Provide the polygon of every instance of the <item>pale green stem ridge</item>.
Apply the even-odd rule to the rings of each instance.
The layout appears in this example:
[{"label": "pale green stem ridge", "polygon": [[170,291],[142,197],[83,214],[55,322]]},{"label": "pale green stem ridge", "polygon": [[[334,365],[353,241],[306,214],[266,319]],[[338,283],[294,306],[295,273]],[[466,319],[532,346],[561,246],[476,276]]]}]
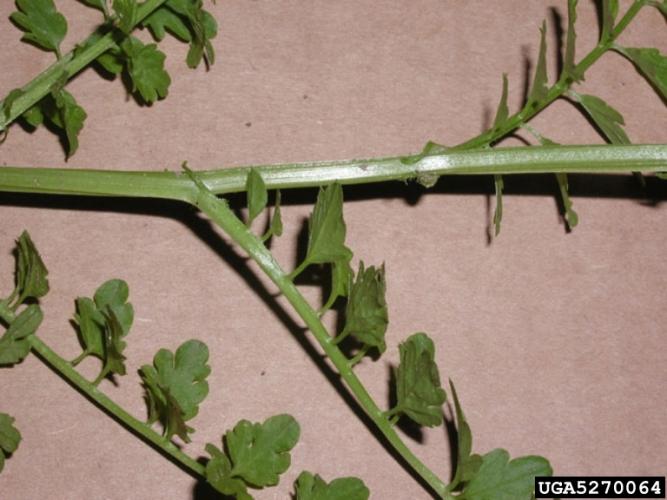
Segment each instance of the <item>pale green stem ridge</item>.
[{"label": "pale green stem ridge", "polygon": [[333,344],[331,336],[320,320],[318,315],[292,282],[271,253],[254,233],[249,230],[245,224],[237,218],[225,201],[218,198],[200,183],[197,195],[188,201],[201,210],[236,242],[240,247],[244,249],[263,271],[276,285],[308,327],[319,344],[334,365],[361,407],[396,451],[410,466],[418,474],[441,496],[445,495],[446,485],[430,469],[419,460],[400,438],[354,372],[344,354]]},{"label": "pale green stem ridge", "polygon": [[[38,356],[38,357],[89,399],[93,401],[125,427],[145,441],[153,445],[195,475],[205,477],[205,467],[192,458],[152,429],[145,423],[137,419],[131,415],[87,380],[64,359],[57,354],[35,334],[27,336],[31,348]],[[12,322],[15,318],[14,312],[5,307],[0,307],[0,317],[8,323]]]},{"label": "pale green stem ridge", "polygon": [[[226,168],[196,172],[198,176],[215,195],[245,191],[248,172],[252,167],[259,172],[268,189],[318,187],[335,181],[345,185],[408,180],[437,175],[460,175],[566,173],[658,172],[667,170],[667,144],[651,145],[543,146],[483,149],[468,151],[454,151],[439,155],[427,156],[412,164],[405,163],[401,157],[378,158],[362,160],[334,161]],[[115,171],[76,169],[20,167],[0,167],[0,191],[68,195],[124,196],[175,199],[183,201],[191,200],[196,190],[187,174],[165,171]]]},{"label": "pale green stem ridge", "polygon": [[[4,130],[21,115],[48,94],[51,88],[61,77],[65,72],[68,80],[86,67],[101,55],[115,45],[114,34],[109,32],[85,49],[77,53],[73,50],[59,58],[57,62],[49,67],[23,87],[21,89],[24,93],[12,103],[11,108],[8,114],[0,113],[0,132]],[[135,27],[149,15],[163,4],[167,0],[148,0],[138,7],[137,16]],[[85,45],[90,38],[83,41],[80,45]],[[0,110],[3,109],[4,99],[0,104]]]}]

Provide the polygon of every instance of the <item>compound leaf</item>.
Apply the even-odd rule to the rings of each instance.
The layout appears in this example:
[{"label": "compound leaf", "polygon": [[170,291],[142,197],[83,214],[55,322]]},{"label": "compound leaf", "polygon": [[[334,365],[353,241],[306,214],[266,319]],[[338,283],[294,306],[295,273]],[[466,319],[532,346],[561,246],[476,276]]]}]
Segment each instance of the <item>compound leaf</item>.
[{"label": "compound leaf", "polygon": [[151,104],[157,100],[166,97],[171,80],[168,73],[164,70],[164,63],[166,55],[158,49],[156,44],[152,44],[144,45],[141,41],[134,37],[128,37],[121,46],[128,59],[127,60],[128,72],[132,82],[134,92],[139,92],[140,96],[146,103]]},{"label": "compound leaf", "polygon": [[403,413],[419,424],[431,427],[440,425],[442,421],[442,406],[446,399],[446,394],[441,385],[438,369],[434,360],[435,348],[431,339],[424,333],[416,333],[399,345],[400,363],[396,373],[397,385],[397,405],[393,413]]},{"label": "compound leaf", "polygon": [[[358,272],[350,290],[346,310],[346,323],[341,335],[351,334],[356,339],[367,346],[377,347],[381,354],[387,349],[384,339],[388,324],[388,312],[385,297],[386,287],[384,265],[376,269],[373,265],[366,269],[361,261]],[[338,265],[342,270],[337,272],[343,274],[338,278],[341,282],[345,277],[345,263]]]},{"label": "compound leaf", "polygon": [[242,478],[249,485],[260,487],[275,485],[279,480],[279,475],[287,470],[291,462],[289,451],[295,446],[299,438],[300,430],[298,423],[292,416],[283,414],[271,417],[261,424],[242,420],[233,429],[225,434],[225,438],[232,466],[231,475]]},{"label": "compound leaf", "polygon": [[15,419],[9,415],[4,413],[0,413],[0,472],[3,470],[5,459],[7,455],[16,451],[21,440],[21,436],[20,433],[13,424],[14,424]]},{"label": "compound leaf", "polygon": [[21,362],[28,354],[30,350],[30,345],[27,338],[35,332],[43,320],[43,314],[39,306],[35,304],[30,304],[10,323],[8,328],[0,339],[0,366],[5,365],[12,365]]},{"label": "compound leaf", "polygon": [[571,91],[570,94],[576,101],[580,103],[585,111],[600,129],[611,144],[629,144],[630,140],[621,125],[624,125],[624,120],[621,114],[598,97],[592,95],[580,94]]},{"label": "compound leaf", "polygon": [[507,119],[509,115],[509,110],[507,102],[508,96],[508,79],[506,74],[504,72],[503,77],[502,95],[496,112],[494,121],[493,128],[496,129],[502,125]]},{"label": "compound leaf", "polygon": [[17,241],[16,287],[19,293],[19,298],[17,303],[21,303],[28,298],[38,299],[46,295],[49,290],[49,286],[47,278],[48,271],[28,232],[24,230]]},{"label": "compound leaf", "polygon": [[502,449],[496,449],[483,456],[480,468],[465,488],[463,496],[466,500],[529,500],[533,498],[535,476],[550,476],[552,472],[551,466],[545,458],[537,456],[528,456],[510,460],[508,452]]},{"label": "compound leaf", "polygon": [[336,183],[320,189],[314,209],[309,221],[309,236],[305,262],[309,264],[316,264],[333,263],[339,260],[351,259],[353,253],[345,245],[346,226],[343,217],[343,192],[340,184]]},{"label": "compound leaf", "polygon": [[471,429],[466,419],[453,383],[450,379],[450,387],[455,408],[457,431],[457,467],[454,479],[452,481],[452,485],[457,485],[468,482],[478,471],[482,463],[482,457],[477,454],[472,454],[472,434]]},{"label": "compound leaf", "polygon": [[639,71],[653,86],[658,92],[662,99],[667,100],[667,57],[661,54],[659,50],[655,48],[630,48],[616,47],[617,50],[633,62]]},{"label": "compound leaf", "polygon": [[354,477],[345,477],[335,479],[329,483],[325,481],[317,474],[314,475],[307,471],[302,471],[295,482],[296,500],[366,500],[370,497],[370,492],[361,479]]},{"label": "compound leaf", "polygon": [[534,103],[539,102],[546,98],[548,91],[548,80],[546,62],[546,21],[544,21],[541,28],[540,27],[541,36],[538,59],[532,87],[528,100],[529,103]]},{"label": "compound leaf", "polygon": [[197,340],[188,340],[177,349],[175,354],[166,349],[160,349],[153,359],[153,366],[145,365],[140,369],[140,373],[145,383],[149,408],[149,424],[160,419],[165,429],[165,434],[168,440],[175,434],[185,441],[189,443],[188,432],[193,431],[183,423],[197,415],[199,405],[206,397],[209,389],[206,379],[210,373],[210,367],[207,363],[209,355],[208,346]]},{"label": "compound leaf", "polygon": [[247,202],[249,214],[248,217],[248,226],[250,226],[255,218],[265,209],[268,201],[268,192],[265,184],[260,174],[255,169],[251,169],[246,180]]},{"label": "compound leaf", "polygon": [[48,51],[53,51],[60,59],[60,44],[64,38],[67,32],[67,22],[64,16],[58,12],[52,0],[16,0],[16,5],[19,10],[11,14],[10,19],[25,33],[22,39],[31,42]]}]

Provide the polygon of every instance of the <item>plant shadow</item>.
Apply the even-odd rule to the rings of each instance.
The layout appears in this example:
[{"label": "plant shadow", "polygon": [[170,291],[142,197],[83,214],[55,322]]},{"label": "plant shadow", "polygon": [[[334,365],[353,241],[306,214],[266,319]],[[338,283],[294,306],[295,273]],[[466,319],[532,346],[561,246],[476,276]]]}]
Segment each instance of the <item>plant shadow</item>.
[{"label": "plant shadow", "polygon": [[[222,494],[216,490],[203,478],[198,478],[192,489],[192,500],[233,500],[235,497]],[[206,465],[208,458],[203,456],[197,457],[197,462],[204,466]]]},{"label": "plant shadow", "polygon": [[[169,218],[180,222],[212,249],[237,272],[267,305],[274,315],[291,333],[293,337],[339,394],[349,408],[407,472],[428,491],[431,490],[407,466],[388,444],[326,361],[302,326],[297,324],[248,265],[248,258],[241,255],[225,241],[212,225],[192,208],[181,203],[166,203],[162,200],[124,199],[122,205],[112,198],[63,196],[59,197],[46,197],[38,195],[7,193],[0,200],[0,206],[16,206],[97,212],[110,212],[147,215]],[[577,174],[570,176],[570,191],[573,196],[649,200],[647,204],[654,207],[667,199],[667,183],[653,177],[647,178],[647,190],[639,189],[630,176]],[[374,185],[371,190],[363,186],[350,186],[345,188],[347,202],[374,199],[387,199],[404,198],[407,204],[417,204],[427,189],[415,184],[407,186],[397,182]],[[454,176],[428,190],[431,196],[456,194],[487,195],[493,191],[493,184],[475,176]],[[553,194],[555,187],[552,176],[526,175],[512,178],[506,185],[505,195],[518,195]],[[283,206],[314,204],[316,190],[289,191],[283,198]],[[328,275],[312,265],[312,270],[304,273],[298,283],[321,285],[326,294]],[[193,492],[195,500],[216,498],[215,493],[204,483],[198,483]],[[450,454],[455,458],[455,431],[452,420],[445,418],[447,434],[450,438]],[[398,427],[415,441],[420,442],[420,432],[401,421]],[[227,198],[233,208],[243,207],[245,195],[232,195]],[[303,227],[299,237],[302,256],[307,243],[307,233]],[[389,379],[393,376],[390,366]]]},{"label": "plant shadow", "polygon": [[234,498],[222,494],[218,492],[210,485],[204,480],[200,478],[195,484],[192,490],[192,500],[226,500]]},{"label": "plant shadow", "polygon": [[454,478],[455,472],[458,466],[458,433],[455,420],[452,416],[454,413],[449,398],[445,405],[447,411],[443,411],[443,428],[449,447],[449,460],[451,472],[450,473],[450,481]]}]

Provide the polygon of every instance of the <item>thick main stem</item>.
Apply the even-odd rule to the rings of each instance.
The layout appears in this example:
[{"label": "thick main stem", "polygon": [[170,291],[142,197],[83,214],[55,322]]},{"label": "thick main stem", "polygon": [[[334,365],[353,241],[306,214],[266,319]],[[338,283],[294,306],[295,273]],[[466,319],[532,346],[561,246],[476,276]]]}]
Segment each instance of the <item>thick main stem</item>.
[{"label": "thick main stem", "polygon": [[[172,443],[156,432],[147,425],[131,415],[82,376],[65,360],[58,355],[34,333],[28,337],[31,348],[42,361],[48,365],[57,373],[75,387],[84,395],[95,403],[122,425],[143,440],[153,445],[195,475],[205,477],[205,467],[178,448]],[[0,307],[0,318],[10,324],[15,318],[14,314],[8,307]]]},{"label": "thick main stem", "polygon": [[[344,184],[359,184],[427,178],[442,175],[455,175],[563,173],[657,172],[667,170],[667,145],[601,145],[597,146],[574,146],[498,148],[469,151],[454,151],[439,155],[427,156],[414,163],[406,163],[401,157],[240,167],[196,172],[200,178],[215,195],[245,191],[247,176],[252,167],[258,172],[269,189],[300,188],[321,186],[335,181]],[[189,176],[175,172],[145,171],[141,172],[77,169],[18,167],[0,167],[0,191],[11,192],[75,195],[123,196],[173,199],[187,201],[193,197],[193,186]]]},{"label": "thick main stem", "polygon": [[[0,113],[0,131],[4,130],[20,116],[50,92],[52,86],[65,74],[68,80],[90,64],[102,54],[113,47],[115,43],[113,32],[109,32],[93,43],[89,43],[94,34],[78,45],[86,48],[77,52],[73,50],[63,56],[55,63],[41,73],[22,88],[23,94],[13,102],[8,113],[4,112]],[[148,0],[138,7],[135,27],[149,15],[163,4],[167,0]],[[4,100],[0,104],[0,110],[3,110]]]},{"label": "thick main stem", "polygon": [[201,186],[190,202],[202,210],[242,248],[243,248],[277,286],[308,327],[319,344],[331,361],[363,410],[371,419],[393,448],[432,489],[441,496],[445,494],[446,486],[440,478],[418,459],[399,437],[388,420],[353,371],[349,361],[334,343],[332,338],[320,320],[318,315],[288,277],[274,257],[257,236],[252,233],[235,215],[224,200],[219,199],[209,190]]}]

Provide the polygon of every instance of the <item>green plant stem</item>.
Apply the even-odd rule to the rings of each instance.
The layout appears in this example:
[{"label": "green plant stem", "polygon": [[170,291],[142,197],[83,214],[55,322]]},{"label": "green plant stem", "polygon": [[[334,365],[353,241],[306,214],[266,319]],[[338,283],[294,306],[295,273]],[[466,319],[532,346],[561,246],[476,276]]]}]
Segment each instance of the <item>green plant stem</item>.
[{"label": "green plant stem", "polygon": [[534,117],[557,99],[563,96],[570,88],[573,82],[573,75],[583,75],[603,54],[612,49],[615,41],[639,12],[646,4],[645,0],[635,0],[614,28],[608,38],[599,42],[575,67],[572,74],[563,74],[557,82],[548,90],[547,95],[543,100],[536,102],[529,102],[522,110],[511,116],[498,127],[489,130],[451,148],[456,150],[480,148],[496,142],[511,133]]},{"label": "green plant stem", "polygon": [[[51,88],[61,77],[65,73],[68,80],[90,64],[98,57],[116,44],[114,33],[110,31],[93,43],[88,44],[94,35],[92,35],[78,45],[87,47],[77,53],[73,50],[62,56],[52,65],[20,89],[25,92],[12,103],[9,113],[0,113],[0,132],[4,131],[7,127],[26,111],[48,94]],[[135,27],[149,15],[163,4],[167,0],[148,0],[138,7]],[[0,110],[3,109],[4,99],[0,104]]]},{"label": "green plant stem", "polygon": [[92,384],[85,379],[62,358],[53,351],[35,334],[29,337],[31,347],[38,355],[46,363],[87,397],[103,408],[107,413],[111,415],[124,426],[143,439],[156,447],[194,474],[205,478],[205,468],[194,459],[182,451],[172,443],[156,432],[143,422],[132,416]]},{"label": "green plant stem", "polygon": [[225,201],[218,198],[200,183],[196,194],[189,201],[203,212],[234,240],[242,248],[246,251],[276,285],[308,327],[319,344],[331,361],[363,410],[371,419],[392,447],[431,488],[441,496],[445,495],[446,485],[431,470],[418,459],[399,437],[390,423],[365,388],[350,366],[349,361],[334,343],[333,339],[320,320],[318,315],[299,291],[270,252],[256,235],[249,230],[246,225],[236,217]]},{"label": "green plant stem", "polygon": [[[94,402],[123,426],[145,441],[153,445],[195,475],[205,477],[205,467],[189,456],[144,423],[132,416],[82,376],[64,359],[59,356],[45,343],[36,334],[27,337],[32,349],[41,360],[81,392],[85,396]],[[0,317],[9,324],[15,319],[15,314],[0,302]]]},{"label": "green plant stem", "polygon": [[[316,187],[336,181],[342,184],[361,184],[388,181],[405,181],[431,175],[454,175],[564,173],[658,172],[667,170],[667,145],[651,145],[554,146],[481,149],[470,151],[457,151],[425,157],[413,164],[406,164],[398,157],[357,160],[301,163],[229,168],[197,172],[198,176],[215,195],[245,191],[248,172],[252,167],[259,172],[268,189]],[[147,197],[189,201],[195,190],[189,176],[179,172],[144,171],[140,172],[76,169],[19,167],[0,167],[0,191],[50,194]]]}]

